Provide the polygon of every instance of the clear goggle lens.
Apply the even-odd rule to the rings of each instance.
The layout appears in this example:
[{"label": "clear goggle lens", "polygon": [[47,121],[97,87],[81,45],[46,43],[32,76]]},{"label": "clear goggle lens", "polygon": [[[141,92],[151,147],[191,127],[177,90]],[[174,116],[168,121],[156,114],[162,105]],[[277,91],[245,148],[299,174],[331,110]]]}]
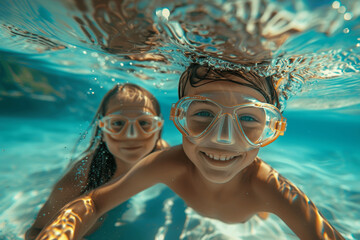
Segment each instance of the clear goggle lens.
[{"label": "clear goggle lens", "polygon": [[[278,135],[282,135],[286,125],[286,120],[282,117],[280,112],[272,105],[260,102],[253,102],[232,107],[225,107],[211,100],[201,96],[189,97],[181,100],[173,107],[172,114],[173,114],[172,118],[179,129],[182,133],[193,138],[200,138],[208,132],[212,130],[215,124],[221,119],[226,116],[232,118],[232,122],[238,127],[235,127],[241,135],[243,135],[249,144],[255,146],[260,146],[278,137]],[[227,123],[226,127],[230,129]],[[221,127],[225,127],[223,123]]]},{"label": "clear goggle lens", "polygon": [[135,127],[140,130],[143,134],[150,134],[156,131],[161,129],[163,121],[160,117],[151,115],[142,115],[135,118],[131,118],[120,115],[110,115],[103,117],[100,121],[100,128],[104,131],[110,134],[116,134],[114,135],[122,134],[126,132],[125,130],[129,127],[133,128]]}]

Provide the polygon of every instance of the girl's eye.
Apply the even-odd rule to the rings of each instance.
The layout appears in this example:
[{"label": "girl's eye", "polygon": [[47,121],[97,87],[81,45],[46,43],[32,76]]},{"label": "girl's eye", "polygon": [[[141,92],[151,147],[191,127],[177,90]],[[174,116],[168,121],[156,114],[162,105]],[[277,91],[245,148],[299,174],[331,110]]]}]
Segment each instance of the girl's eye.
[{"label": "girl's eye", "polygon": [[116,126],[116,127],[120,126],[124,126],[125,124],[125,122],[123,121],[115,121],[111,123],[112,126]]},{"label": "girl's eye", "polygon": [[213,113],[212,113],[208,111],[200,111],[196,113],[195,112],[194,116],[209,117],[214,117]]},{"label": "girl's eye", "polygon": [[246,115],[244,116],[239,116],[239,118],[241,121],[252,122],[256,122],[257,121],[254,117]]},{"label": "girl's eye", "polygon": [[139,121],[140,126],[147,126],[151,124],[150,122],[146,121]]}]

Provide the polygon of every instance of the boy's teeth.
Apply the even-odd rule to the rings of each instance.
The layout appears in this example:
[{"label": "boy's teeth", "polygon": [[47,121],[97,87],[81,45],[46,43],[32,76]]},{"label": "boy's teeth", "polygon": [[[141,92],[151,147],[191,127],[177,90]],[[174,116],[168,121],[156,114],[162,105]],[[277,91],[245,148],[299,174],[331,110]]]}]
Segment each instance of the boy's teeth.
[{"label": "boy's teeth", "polygon": [[214,160],[225,161],[233,159],[235,156],[226,156],[222,155],[221,157],[221,155],[217,155],[205,153],[208,157],[214,159]]}]

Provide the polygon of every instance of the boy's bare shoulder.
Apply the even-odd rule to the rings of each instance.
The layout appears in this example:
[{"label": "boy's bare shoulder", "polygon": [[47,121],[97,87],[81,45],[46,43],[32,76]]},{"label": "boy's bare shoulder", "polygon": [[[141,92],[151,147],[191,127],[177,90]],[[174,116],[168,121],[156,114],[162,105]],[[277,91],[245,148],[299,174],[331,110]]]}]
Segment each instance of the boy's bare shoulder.
[{"label": "boy's bare shoulder", "polygon": [[182,145],[178,145],[176,146],[170,147],[153,153],[148,156],[147,159],[155,164],[155,163],[162,164],[180,164],[180,165],[184,164],[184,160],[187,160],[187,157],[183,150]]},{"label": "boy's bare shoulder", "polygon": [[256,173],[256,177],[257,183],[261,184],[262,183],[267,182],[267,180],[273,176],[277,175],[277,171],[274,169],[260,158],[257,158],[255,161],[257,171]]},{"label": "boy's bare shoulder", "polygon": [[143,160],[145,160],[143,164],[147,165],[153,169],[156,168],[160,174],[164,176],[163,181],[165,184],[169,179],[169,177],[175,177],[187,172],[189,165],[189,161],[186,155],[183,150],[182,145],[178,145],[159,151],[155,152],[149,155]]},{"label": "boy's bare shoulder", "polygon": [[275,187],[278,188],[280,183],[281,185],[282,183],[287,180],[281,176],[277,171],[265,162],[259,158],[258,157],[255,161],[257,172],[256,170],[256,174],[253,175],[252,180],[253,185],[255,190],[256,190],[260,193],[267,193],[266,189],[271,189]]},{"label": "boy's bare shoulder", "polygon": [[269,165],[260,159],[258,159],[258,168],[257,175],[252,179],[253,187],[254,191],[260,199],[264,199],[267,206],[271,203],[279,203],[284,201],[289,202],[295,197],[303,194],[300,189],[299,189],[292,183],[287,179],[280,174],[274,169]]}]

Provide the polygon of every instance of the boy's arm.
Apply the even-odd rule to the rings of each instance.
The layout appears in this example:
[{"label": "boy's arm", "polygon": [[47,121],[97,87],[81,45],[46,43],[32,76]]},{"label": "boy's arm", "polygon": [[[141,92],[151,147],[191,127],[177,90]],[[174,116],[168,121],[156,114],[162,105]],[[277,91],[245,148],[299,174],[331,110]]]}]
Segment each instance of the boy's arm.
[{"label": "boy's arm", "polygon": [[266,206],[264,210],[275,214],[281,218],[293,231],[300,239],[344,239],[341,235],[321,214],[317,208],[305,194],[287,179],[283,177],[265,163],[266,174],[264,174],[264,170],[259,170],[260,176],[262,171],[263,176],[267,175],[266,179],[263,178],[257,189],[258,189],[257,193],[262,201],[262,205]]},{"label": "boy's arm", "polygon": [[81,175],[81,179],[77,178],[76,174],[78,171],[78,163],[72,167],[69,172],[64,175],[55,185],[48,199],[44,205],[39,212],[35,221],[25,234],[25,239],[28,240],[34,239],[40,232],[43,228],[54,216],[64,205],[75,198],[80,196],[81,194],[82,185],[80,184],[81,180],[85,183],[85,178],[87,177]]},{"label": "boy's arm", "polygon": [[80,239],[101,215],[115,207],[141,191],[157,183],[166,182],[168,178],[175,178],[179,168],[173,167],[172,160],[176,155],[172,153],[172,147],[170,149],[153,153],[149,155],[138,163],[123,177],[98,188],[87,195],[78,198],[71,202],[61,210],[48,226],[41,232],[37,239]]}]

